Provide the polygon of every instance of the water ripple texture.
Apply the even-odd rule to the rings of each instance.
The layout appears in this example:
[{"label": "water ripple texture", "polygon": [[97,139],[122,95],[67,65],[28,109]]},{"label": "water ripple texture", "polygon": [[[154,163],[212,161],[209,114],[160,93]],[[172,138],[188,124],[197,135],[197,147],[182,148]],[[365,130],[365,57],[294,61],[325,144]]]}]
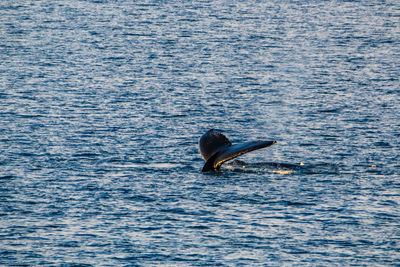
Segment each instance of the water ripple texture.
[{"label": "water ripple texture", "polygon": [[[126,266],[293,266],[400,266],[400,82],[400,1],[289,1],[110,1],[106,0],[34,1],[17,0],[0,2],[0,265],[55,266]],[[198,150],[198,138],[210,128],[221,130],[234,143],[262,139],[279,141],[274,146],[242,156],[236,162],[224,164],[219,173],[201,173],[203,163]]]}]

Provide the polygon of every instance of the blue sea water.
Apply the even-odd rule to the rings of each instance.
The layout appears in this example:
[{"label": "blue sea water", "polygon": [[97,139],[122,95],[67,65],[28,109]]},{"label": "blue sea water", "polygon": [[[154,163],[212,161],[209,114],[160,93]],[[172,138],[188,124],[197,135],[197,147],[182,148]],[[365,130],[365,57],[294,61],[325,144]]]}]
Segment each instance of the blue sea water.
[{"label": "blue sea water", "polygon": [[[205,1],[16,0],[0,1],[0,265],[131,266],[169,265],[174,266],[395,266],[400,264],[400,3],[396,0],[380,1],[290,1]],[[198,138],[210,128],[221,130],[233,143],[259,139],[279,141],[275,146],[240,156],[250,167],[223,165],[219,173],[201,174],[203,163],[198,150]],[[260,162],[289,163],[303,167],[288,170],[261,164]]]}]

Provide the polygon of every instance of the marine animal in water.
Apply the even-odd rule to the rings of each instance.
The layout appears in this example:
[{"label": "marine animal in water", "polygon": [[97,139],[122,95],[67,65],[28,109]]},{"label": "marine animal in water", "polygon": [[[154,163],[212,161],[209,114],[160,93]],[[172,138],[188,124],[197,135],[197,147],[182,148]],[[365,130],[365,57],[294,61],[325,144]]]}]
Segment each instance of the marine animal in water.
[{"label": "marine animal in water", "polygon": [[225,135],[212,129],[211,129],[201,136],[199,143],[200,152],[205,163],[202,169],[202,172],[215,171],[219,170],[222,164],[227,161],[235,158],[243,154],[259,149],[267,147],[273,145],[277,141],[252,141],[241,144],[233,145],[232,144]]}]

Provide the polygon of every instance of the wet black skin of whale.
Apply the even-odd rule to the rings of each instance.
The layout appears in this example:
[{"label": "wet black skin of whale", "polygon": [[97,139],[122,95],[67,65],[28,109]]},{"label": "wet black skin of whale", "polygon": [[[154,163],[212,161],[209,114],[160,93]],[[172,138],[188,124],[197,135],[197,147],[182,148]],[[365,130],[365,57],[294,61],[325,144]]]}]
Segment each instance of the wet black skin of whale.
[{"label": "wet black skin of whale", "polygon": [[232,145],[228,138],[221,133],[211,129],[201,136],[199,142],[199,146],[200,152],[205,163],[201,172],[218,171],[223,163],[239,156],[246,153],[273,145],[277,141],[260,141],[262,140],[246,142],[242,144]]}]

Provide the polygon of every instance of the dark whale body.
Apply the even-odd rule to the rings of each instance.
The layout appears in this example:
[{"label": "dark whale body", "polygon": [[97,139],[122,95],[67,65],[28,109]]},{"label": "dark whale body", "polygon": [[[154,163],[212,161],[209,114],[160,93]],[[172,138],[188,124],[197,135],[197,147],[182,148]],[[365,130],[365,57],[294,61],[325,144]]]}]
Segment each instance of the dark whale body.
[{"label": "dark whale body", "polygon": [[243,144],[234,145],[221,133],[215,131],[211,129],[204,134],[200,139],[199,144],[200,152],[205,163],[201,172],[215,171],[219,170],[220,166],[225,162],[246,153],[273,145],[277,141],[253,141],[247,142]]}]

